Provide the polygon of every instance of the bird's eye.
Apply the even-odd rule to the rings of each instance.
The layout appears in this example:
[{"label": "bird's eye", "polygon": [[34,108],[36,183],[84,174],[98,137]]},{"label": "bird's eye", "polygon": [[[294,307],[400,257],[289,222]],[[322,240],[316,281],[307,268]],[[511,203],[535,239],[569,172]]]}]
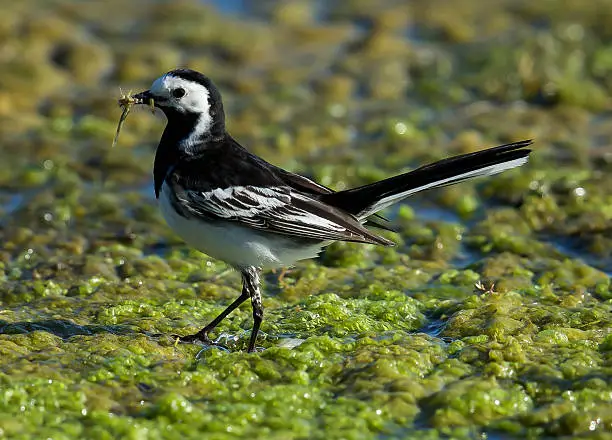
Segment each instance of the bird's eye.
[{"label": "bird's eye", "polygon": [[185,91],[183,88],[177,88],[172,91],[172,93],[173,97],[178,98],[180,98],[184,96],[186,92]]}]

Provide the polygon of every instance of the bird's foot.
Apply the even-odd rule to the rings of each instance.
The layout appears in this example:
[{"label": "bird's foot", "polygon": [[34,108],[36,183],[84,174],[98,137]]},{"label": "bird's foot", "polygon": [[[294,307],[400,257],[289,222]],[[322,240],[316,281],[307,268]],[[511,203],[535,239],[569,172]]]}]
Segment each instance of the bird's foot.
[{"label": "bird's foot", "polygon": [[[221,337],[217,338],[217,340],[211,340],[208,335],[208,332],[204,332],[200,331],[200,332],[190,335],[183,336],[175,335],[171,336],[176,340],[176,344],[181,343],[194,343],[203,346],[203,350],[207,350],[211,348],[217,348],[223,351],[230,352],[229,348],[225,345],[219,342],[223,338]],[[199,358],[200,353],[198,353]]]},{"label": "bird's foot", "polygon": [[214,345],[214,343],[209,337],[207,332],[200,332],[190,335],[181,336],[177,335],[173,335],[179,342],[186,343],[199,343],[207,345]]}]

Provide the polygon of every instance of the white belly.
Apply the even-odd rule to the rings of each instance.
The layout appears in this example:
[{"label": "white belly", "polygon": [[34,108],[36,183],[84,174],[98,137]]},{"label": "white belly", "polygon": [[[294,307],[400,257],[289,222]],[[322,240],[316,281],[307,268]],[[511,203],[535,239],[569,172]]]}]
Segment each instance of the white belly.
[{"label": "white belly", "polygon": [[289,266],[299,260],[316,257],[324,246],[330,243],[319,243],[312,245],[299,245],[283,235],[262,232],[227,221],[222,223],[218,222],[209,222],[192,218],[188,219],[178,214],[173,208],[168,195],[170,190],[164,182],[160,193],[159,204],[162,215],[168,224],[187,244],[212,257],[223,261],[237,268],[251,266],[266,268]]}]

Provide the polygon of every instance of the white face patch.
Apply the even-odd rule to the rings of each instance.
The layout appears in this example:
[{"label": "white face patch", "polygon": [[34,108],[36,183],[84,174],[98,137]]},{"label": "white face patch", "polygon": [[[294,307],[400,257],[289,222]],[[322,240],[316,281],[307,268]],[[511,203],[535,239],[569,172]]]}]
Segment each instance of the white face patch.
[{"label": "white face patch", "polygon": [[[180,113],[192,113],[200,115],[193,132],[182,141],[183,146],[188,147],[202,135],[207,133],[212,125],[212,116],[210,115],[209,92],[207,88],[198,83],[181,78],[166,74],[155,80],[151,86],[150,91],[155,99],[161,106],[173,108]],[[178,92],[181,88],[185,93]]]}]

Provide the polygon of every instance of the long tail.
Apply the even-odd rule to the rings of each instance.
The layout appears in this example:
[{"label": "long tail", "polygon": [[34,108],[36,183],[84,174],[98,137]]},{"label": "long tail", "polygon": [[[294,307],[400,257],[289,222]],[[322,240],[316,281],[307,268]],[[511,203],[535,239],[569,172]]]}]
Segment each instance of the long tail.
[{"label": "long tail", "polygon": [[472,153],[451,157],[419,168],[410,172],[367,185],[322,196],[322,201],[351,213],[359,219],[363,219],[411,195],[421,191],[457,183],[471,178],[492,175],[520,166],[526,163],[531,150],[524,147],[531,145],[532,139],[503,145]]}]

